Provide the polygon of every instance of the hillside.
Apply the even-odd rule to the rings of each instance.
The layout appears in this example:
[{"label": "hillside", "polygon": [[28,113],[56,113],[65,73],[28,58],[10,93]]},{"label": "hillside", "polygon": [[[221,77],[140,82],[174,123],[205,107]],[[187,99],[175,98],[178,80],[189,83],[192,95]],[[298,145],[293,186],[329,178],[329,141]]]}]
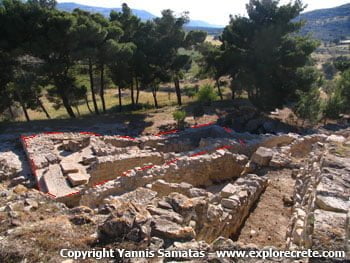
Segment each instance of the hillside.
[{"label": "hillside", "polygon": [[[338,7],[316,10],[304,13],[295,20],[305,20],[306,24],[301,31],[301,35],[311,34],[313,37],[322,41],[333,41],[339,39],[350,38],[350,4],[346,4]],[[105,16],[108,17],[112,10],[118,11],[122,8],[108,8],[83,5],[71,2],[69,3],[58,3],[58,9],[70,12],[77,8],[87,11],[96,13],[100,13]],[[199,28],[206,31],[212,35],[217,35],[221,33],[222,26],[213,25],[204,21],[198,20],[191,20],[189,24],[185,27],[189,30],[192,29],[197,29]],[[155,18],[156,16],[147,11],[143,10],[133,9],[134,14],[143,20],[143,21]]]},{"label": "hillside", "polygon": [[[64,11],[71,12],[75,9],[77,8],[94,13],[99,13],[105,16],[107,18],[112,10],[117,11],[121,11],[121,8],[110,8],[91,6],[77,4],[77,3],[70,2],[68,3],[59,3],[57,4],[57,8]],[[188,25],[188,27],[192,27],[213,28],[219,28],[223,26],[213,25],[207,22],[199,20],[191,20]],[[133,13],[137,16],[142,20],[144,21],[152,19],[156,17],[156,16],[147,11],[144,10],[132,9]]]},{"label": "hillside", "polygon": [[301,15],[298,19],[306,20],[307,22],[305,26],[302,30],[303,35],[310,33],[314,38],[324,41],[333,41],[337,39],[348,38],[350,37],[350,4],[346,4],[341,6],[327,9],[323,9],[307,12]]},{"label": "hillside", "polygon": [[[75,9],[78,8],[82,10],[87,11],[93,13],[99,13],[105,16],[107,18],[112,10],[119,12],[121,11],[121,8],[109,8],[93,6],[81,5],[76,3],[70,2],[68,3],[59,3],[57,4],[57,8],[64,11],[71,12]],[[156,16],[144,10],[133,9],[133,13],[137,16],[142,20],[149,20],[155,18]]]}]

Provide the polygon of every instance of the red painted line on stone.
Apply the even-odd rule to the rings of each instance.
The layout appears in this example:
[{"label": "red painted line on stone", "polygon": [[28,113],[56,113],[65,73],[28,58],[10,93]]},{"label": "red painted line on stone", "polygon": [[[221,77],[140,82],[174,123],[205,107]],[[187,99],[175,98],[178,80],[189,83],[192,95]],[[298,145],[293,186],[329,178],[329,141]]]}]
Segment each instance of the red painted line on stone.
[{"label": "red painted line on stone", "polygon": [[57,196],[52,194],[48,192],[47,195],[51,197],[56,198]]},{"label": "red painted line on stone", "polygon": [[133,140],[137,140],[135,138],[128,136],[117,136],[115,137],[120,138],[135,141]]},{"label": "red painted line on stone", "polygon": [[79,134],[86,135],[101,136],[100,134],[92,132],[79,132]]},{"label": "red painted line on stone", "polygon": [[203,124],[191,126],[191,128],[195,128],[193,129],[200,128],[210,126],[215,124],[215,122],[211,122],[209,123]]},{"label": "red painted line on stone", "polygon": [[[30,162],[31,169],[36,179],[39,191],[42,191],[39,184],[36,172],[37,168],[33,160],[29,158]],[[28,141],[34,138],[40,134],[36,134],[34,135],[26,136],[22,135],[21,138],[23,143],[26,148],[28,147]],[[154,136],[159,136],[177,133],[181,131],[176,129],[168,131],[164,132],[160,132]],[[215,124],[215,122],[211,122],[209,123],[192,126],[193,129],[205,127],[210,126]],[[176,163],[180,159],[176,158],[163,163],[163,165],[167,165]],[[206,150],[201,152],[197,153],[187,156],[190,157],[194,157],[203,155],[208,153]],[[93,185],[93,188],[99,186],[103,185],[116,179],[112,179],[108,180]],[[79,132],[80,134],[96,136],[103,136],[96,133],[90,132]],[[149,165],[138,169],[140,171],[144,171],[152,168],[156,165]],[[117,137],[130,140],[135,140],[137,139],[129,136],[117,136]],[[225,149],[230,149],[234,147],[227,145],[222,147],[217,148],[216,150]],[[51,135],[52,134],[63,134],[63,132],[44,132],[43,134]],[[80,194],[80,190],[76,192],[72,193],[63,197],[75,196],[74,195]],[[121,176],[127,176],[133,170],[127,170],[129,171],[123,172]],[[233,130],[227,127],[223,127],[227,132],[231,133]],[[50,193],[46,193],[51,197],[56,198],[58,197]],[[244,140],[239,140],[240,144],[246,145],[245,144]]]},{"label": "red painted line on stone", "polygon": [[144,171],[152,168],[156,165],[147,165],[149,166],[145,166],[139,169],[139,171]]},{"label": "red painted line on stone", "polygon": [[74,192],[64,196],[62,197],[68,197],[80,194],[80,191],[76,191],[78,192]]},{"label": "red painted line on stone", "polygon": [[156,136],[160,136],[172,134],[178,133],[180,131],[177,129],[175,129],[173,130],[161,132],[157,134],[154,135]]},{"label": "red painted line on stone", "polygon": [[233,132],[233,130],[227,127],[223,127],[223,128],[226,132],[231,133]]},{"label": "red painted line on stone", "polygon": [[232,146],[227,145],[222,147],[216,148],[216,150],[219,150],[230,149],[234,147]]},{"label": "red painted line on stone", "polygon": [[101,182],[100,182],[93,185],[93,187],[99,186],[105,184],[110,181],[112,180],[106,180]]},{"label": "red painted line on stone", "polygon": [[175,158],[177,159],[173,159],[171,160],[166,162],[165,164],[167,165],[176,163],[179,159]]},{"label": "red painted line on stone", "polygon": [[44,132],[43,134],[49,135],[62,134],[64,133],[62,132]]},{"label": "red painted line on stone", "polygon": [[188,157],[195,157],[207,154],[209,152],[205,151],[201,151],[203,152],[199,152],[191,155]]}]

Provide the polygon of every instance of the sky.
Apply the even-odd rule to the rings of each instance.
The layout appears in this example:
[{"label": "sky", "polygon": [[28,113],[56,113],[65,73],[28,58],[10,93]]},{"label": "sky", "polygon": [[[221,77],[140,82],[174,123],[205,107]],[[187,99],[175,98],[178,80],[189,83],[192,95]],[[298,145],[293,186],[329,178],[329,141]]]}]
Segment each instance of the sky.
[{"label": "sky", "polygon": [[[180,13],[184,11],[189,11],[191,19],[202,20],[217,25],[225,25],[228,23],[230,14],[235,15],[246,15],[245,6],[250,0],[217,0],[213,1],[205,0],[122,0],[124,1],[116,0],[58,0],[58,2],[73,2],[86,5],[104,7],[120,7],[123,2],[127,3],[132,8],[145,10],[155,15],[159,16],[161,11],[165,9],[171,9],[177,13]],[[343,4],[350,3],[350,0],[304,0],[303,2],[308,5],[306,11],[309,11],[317,9],[335,7]],[[281,0],[281,3],[288,3],[290,0]]]}]

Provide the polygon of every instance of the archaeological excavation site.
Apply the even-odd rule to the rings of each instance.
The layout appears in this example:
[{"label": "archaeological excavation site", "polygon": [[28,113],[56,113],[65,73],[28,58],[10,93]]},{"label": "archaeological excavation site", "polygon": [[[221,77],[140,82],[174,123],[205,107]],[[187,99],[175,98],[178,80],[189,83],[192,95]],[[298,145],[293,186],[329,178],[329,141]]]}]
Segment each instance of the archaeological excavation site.
[{"label": "archaeological excavation site", "polygon": [[[76,250],[115,248],[181,251],[187,250],[206,251],[206,257],[194,259],[180,254],[167,258],[141,259],[118,258],[117,262],[247,262],[247,259],[219,259],[212,252],[219,250],[291,250],[344,251],[349,257],[350,219],[350,160],[346,152],[350,150],[350,129],[337,132],[302,135],[293,133],[277,134],[238,133],[230,128],[211,123],[191,127],[181,131],[173,131],[135,137],[124,135],[106,135],[89,132],[51,132],[32,134],[22,134],[17,144],[18,151],[22,152],[23,156],[4,151],[1,156],[1,177],[8,185],[3,185],[0,192],[2,200],[0,214],[2,225],[0,238],[1,258],[15,261],[36,254],[44,248],[51,252],[40,257],[45,262],[74,262],[58,258],[60,249],[69,248]],[[346,262],[344,257],[326,261],[301,258],[293,259],[281,259],[277,262]],[[269,262],[273,259],[260,260],[248,259],[252,262]],[[92,259],[80,262],[96,262]]]}]

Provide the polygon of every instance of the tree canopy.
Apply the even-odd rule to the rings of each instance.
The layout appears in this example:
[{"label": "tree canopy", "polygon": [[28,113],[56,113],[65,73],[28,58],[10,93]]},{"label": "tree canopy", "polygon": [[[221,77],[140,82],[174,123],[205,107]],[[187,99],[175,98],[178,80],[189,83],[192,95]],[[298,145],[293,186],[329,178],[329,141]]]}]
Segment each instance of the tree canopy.
[{"label": "tree canopy", "polygon": [[[270,109],[281,106],[289,99],[295,97],[296,92],[299,88],[298,84],[304,77],[302,69],[310,60],[310,56],[317,46],[317,42],[306,37],[302,37],[295,34],[303,26],[303,22],[294,22],[293,19],[296,18],[305,7],[301,1],[295,1],[285,5],[280,5],[279,0],[251,0],[247,6],[248,17],[243,17],[239,16],[231,17],[229,25],[225,28],[221,38],[222,44],[221,48],[224,57],[228,58],[232,61],[226,71],[239,86],[244,88],[248,93],[250,100],[255,104],[263,109]],[[302,90],[306,91],[311,86],[304,86]]]}]

